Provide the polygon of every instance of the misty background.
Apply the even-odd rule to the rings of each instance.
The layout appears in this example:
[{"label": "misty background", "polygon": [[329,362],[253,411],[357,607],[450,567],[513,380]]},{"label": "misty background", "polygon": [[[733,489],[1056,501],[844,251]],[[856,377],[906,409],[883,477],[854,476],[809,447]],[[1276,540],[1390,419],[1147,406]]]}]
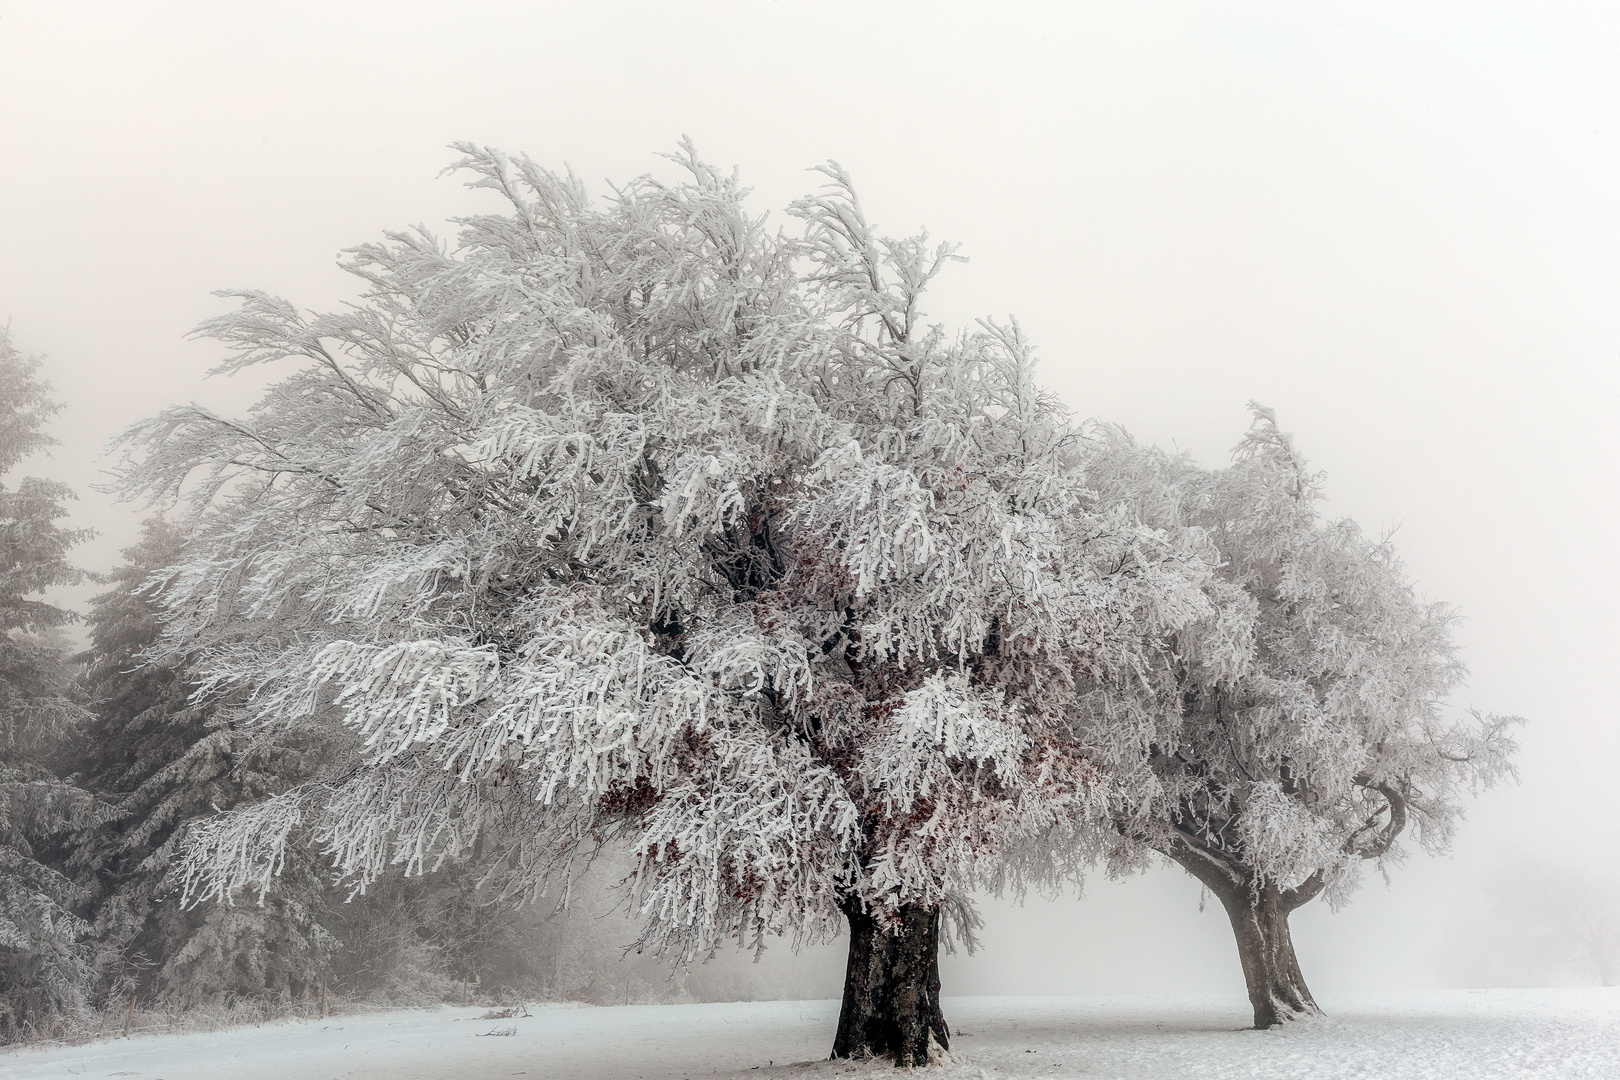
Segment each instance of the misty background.
[{"label": "misty background", "polygon": [[[547,4],[279,3],[238,8],[199,3],[0,3],[0,316],[67,406],[50,428],[62,445],[21,470],[71,483],[81,498],[69,523],[99,530],[76,559],[104,572],[134,540],[143,511],[98,492],[101,445],[123,426],[181,400],[239,413],[257,398],[256,382],[203,378],[221,351],[182,335],[230,305],[211,290],[256,287],[318,309],[355,295],[335,253],[389,230],[482,210],[490,197],[438,175],[462,138],[576,169],[597,192],[642,172],[672,173],[656,155],[689,133],[706,159],[740,167],[756,208],[778,210],[819,183],[805,168],[834,157],[853,173],[871,220],[895,236],[924,225],[970,257],[931,286],[932,316],[949,324],[1014,313],[1040,349],[1043,378],[1072,408],[1218,465],[1246,426],[1248,398],[1269,404],[1328,483],[1327,514],[1390,530],[1423,597],[1454,603],[1471,682],[1461,705],[1527,716],[1518,762],[1523,782],[1478,798],[1448,860],[1416,856],[1386,885],[1374,876],[1341,912],[1311,904],[1293,918],[1306,977],[1317,991],[1592,981],[1551,944],[1549,896],[1599,894],[1620,876],[1620,712],[1615,705],[1620,374],[1620,12],[1610,5],[918,4],[797,3]],[[1082,899],[985,901],[984,951],[942,961],[947,994],[1240,991],[1243,986],[1224,915],[1180,869],[1161,869],[1120,884],[1093,877]],[[795,957],[784,941],[747,975],[750,995],[835,996],[843,966],[842,942]]]}]

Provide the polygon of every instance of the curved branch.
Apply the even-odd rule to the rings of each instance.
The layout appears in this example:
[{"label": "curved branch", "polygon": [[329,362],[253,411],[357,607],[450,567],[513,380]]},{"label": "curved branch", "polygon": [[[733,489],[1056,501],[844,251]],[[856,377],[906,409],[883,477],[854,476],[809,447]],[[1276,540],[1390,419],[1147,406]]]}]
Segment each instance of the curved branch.
[{"label": "curved branch", "polygon": [[1354,778],[1354,782],[1366,789],[1376,791],[1385,797],[1390,815],[1389,821],[1377,831],[1369,843],[1363,843],[1360,839],[1364,833],[1376,829],[1376,821],[1382,810],[1376,813],[1346,841],[1345,850],[1364,859],[1378,858],[1389,851],[1407,824],[1407,803],[1403,795],[1386,783],[1375,783],[1364,773]]},{"label": "curved branch", "polygon": [[1290,889],[1280,891],[1280,901],[1286,911],[1291,912],[1312,900],[1321,893],[1326,883],[1325,871],[1319,869],[1302,883]]},{"label": "curved branch", "polygon": [[1231,853],[1207,843],[1183,825],[1174,822],[1175,835],[1166,844],[1153,846],[1162,854],[1176,862],[1207,887],[1221,895],[1229,892],[1250,876],[1241,863]]}]

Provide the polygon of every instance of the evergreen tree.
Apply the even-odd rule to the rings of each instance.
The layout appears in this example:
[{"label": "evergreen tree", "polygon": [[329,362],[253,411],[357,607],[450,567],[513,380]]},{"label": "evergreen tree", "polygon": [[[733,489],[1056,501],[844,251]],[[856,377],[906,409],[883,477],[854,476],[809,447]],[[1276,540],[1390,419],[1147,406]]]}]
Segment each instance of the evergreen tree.
[{"label": "evergreen tree", "polygon": [[184,657],[163,661],[146,655],[161,634],[160,604],[142,585],[181,556],[181,531],[159,518],[145,522],[140,542],[123,552],[125,562],[109,576],[114,587],[91,600],[90,641],[79,686],[92,714],[80,756],[84,783],[110,804],[97,822],[74,835],[68,869],[90,894],[97,940],[102,947],[102,994],[131,992],[178,1008],[242,997],[287,997],[305,994],[333,944],[321,920],[330,898],[314,852],[293,844],[288,869],[260,905],[213,905],[188,911],[178,903],[172,880],[172,856],[185,824],[218,810],[256,801],[307,778],[324,761],[321,743],[304,732],[241,731],[232,727],[218,701],[193,701],[197,686],[187,678]]},{"label": "evergreen tree", "polygon": [[87,924],[72,911],[81,896],[69,879],[41,858],[41,847],[53,834],[91,815],[93,803],[84,792],[62,780],[53,765],[63,742],[82,721],[82,711],[68,697],[70,670],[62,630],[74,616],[42,597],[46,589],[78,582],[85,576],[68,559],[69,550],[89,534],[59,525],[72,492],[60,483],[30,477],[7,483],[7,474],[27,456],[55,442],[43,432],[46,422],[61,407],[49,399],[49,386],[37,379],[38,360],[22,356],[12,345],[7,328],[0,328],[0,1042],[81,1008],[88,974]]},{"label": "evergreen tree", "polygon": [[158,518],[145,522],[139,543],[123,552],[125,563],[109,575],[113,588],[91,599],[88,621],[91,648],[84,653],[79,688],[91,714],[82,746],[82,782],[112,804],[97,824],[76,833],[67,861],[69,872],[90,892],[97,937],[105,949],[101,974],[104,992],[135,990],[149,997],[153,969],[166,952],[154,908],[168,891],[166,860],[158,855],[181,824],[198,810],[197,798],[217,797],[219,792],[153,782],[206,736],[205,711],[188,703],[189,687],[174,666],[145,663],[143,653],[155,641],[160,629],[156,604],[138,589],[148,576],[178,556],[179,531]]}]

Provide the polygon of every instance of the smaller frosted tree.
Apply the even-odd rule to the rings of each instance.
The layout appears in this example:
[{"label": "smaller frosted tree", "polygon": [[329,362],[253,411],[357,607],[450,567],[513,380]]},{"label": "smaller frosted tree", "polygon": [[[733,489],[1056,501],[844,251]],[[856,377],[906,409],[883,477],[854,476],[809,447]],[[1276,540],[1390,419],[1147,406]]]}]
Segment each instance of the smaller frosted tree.
[{"label": "smaller frosted tree", "polygon": [[[39,857],[38,847],[53,834],[88,817],[94,801],[59,777],[52,758],[84,717],[67,695],[70,672],[61,631],[73,615],[43,598],[47,588],[79,582],[84,574],[69,562],[68,552],[89,534],[59,525],[72,492],[60,483],[29,477],[10,485],[0,480],[0,1043],[81,1005],[88,973],[88,953],[81,940],[89,928],[72,910],[80,895],[69,880]],[[60,406],[50,400],[48,386],[36,378],[39,363],[14,349],[7,329],[0,326],[0,477],[5,477],[23,458],[54,443],[43,427]]]},{"label": "smaller frosted tree", "polygon": [[1620,986],[1620,886],[1612,881],[1604,882],[1589,879],[1575,881],[1563,894],[1555,910],[1559,937],[1572,962],[1581,973],[1596,978],[1602,986]]},{"label": "smaller frosted tree", "polygon": [[1351,520],[1321,520],[1322,475],[1310,472],[1269,411],[1255,406],[1253,423],[1228,469],[1208,471],[1108,430],[1092,476],[1103,496],[1130,506],[1141,521],[1206,547],[1206,557],[1221,568],[1206,586],[1212,614],[1165,638],[1154,660],[1127,678],[1098,681],[1080,715],[1079,736],[1094,760],[1110,763],[1108,834],[1118,838],[1114,866],[1122,870],[1150,849],[1175,860],[1221,901],[1232,923],[1257,1028],[1318,1011],[1299,969],[1288,926],[1289,913],[1321,894],[1340,903],[1357,887],[1366,861],[1385,871],[1405,857],[1401,841],[1411,834],[1431,854],[1449,847],[1465,792],[1510,776],[1511,718],[1453,714],[1446,704],[1465,676],[1450,636],[1451,609],[1417,600],[1390,543],[1369,541]]}]

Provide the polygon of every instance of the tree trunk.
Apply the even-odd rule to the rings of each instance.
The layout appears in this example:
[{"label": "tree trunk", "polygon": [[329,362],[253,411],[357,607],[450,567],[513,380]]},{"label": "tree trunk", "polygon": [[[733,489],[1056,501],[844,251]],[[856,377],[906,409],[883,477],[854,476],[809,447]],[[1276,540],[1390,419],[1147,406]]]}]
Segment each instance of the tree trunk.
[{"label": "tree trunk", "polygon": [[1283,894],[1271,882],[1259,887],[1247,883],[1214,890],[1223,903],[1233,927],[1249,997],[1254,1011],[1254,1028],[1261,1029],[1275,1027],[1290,1019],[1321,1014],[1302,976],[1287,923],[1291,908]]},{"label": "tree trunk", "polygon": [[940,911],[913,905],[901,906],[894,926],[883,927],[873,915],[853,901],[845,906],[850,942],[844,994],[832,1058],[867,1058],[890,1055],[898,1067],[910,1067],[928,1064],[931,1042],[948,1050],[948,1031],[940,1006],[940,981],[938,965]]},{"label": "tree trunk", "polygon": [[1288,914],[1320,894],[1326,880],[1320,871],[1290,890],[1280,890],[1272,880],[1256,884],[1252,871],[1230,853],[1201,844],[1194,836],[1184,834],[1161,851],[1184,868],[1220,899],[1232,924],[1257,1029],[1276,1027],[1288,1020],[1321,1014],[1302,977],[1288,926]]}]

